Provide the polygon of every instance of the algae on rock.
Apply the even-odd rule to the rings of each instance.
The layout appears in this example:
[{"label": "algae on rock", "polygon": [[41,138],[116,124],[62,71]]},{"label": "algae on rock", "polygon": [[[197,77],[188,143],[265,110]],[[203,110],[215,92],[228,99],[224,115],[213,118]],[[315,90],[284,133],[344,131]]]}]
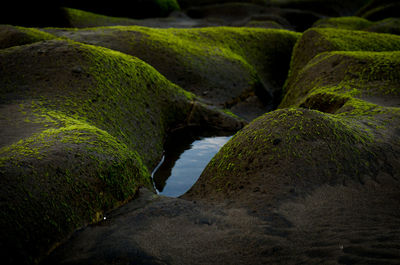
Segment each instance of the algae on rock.
[{"label": "algae on rock", "polygon": [[52,40],[0,50],[0,96],[2,124],[0,157],[1,187],[1,228],[4,244],[1,254],[5,262],[18,264],[37,262],[56,245],[76,229],[89,223],[100,221],[104,212],[122,204],[133,197],[140,186],[152,188],[149,170],[157,164],[162,152],[166,134],[175,128],[192,124],[217,127],[221,129],[236,130],[244,124],[240,120],[198,102],[195,96],[170,82],[153,68],[137,58],[111,50],[66,40]]},{"label": "algae on rock", "polygon": [[[184,197],[190,199],[212,200],[223,201],[227,199],[239,205],[243,204],[257,211],[296,196],[304,196],[325,185],[358,185],[370,181],[387,181],[393,184],[381,188],[388,189],[399,184],[397,177],[400,173],[400,142],[398,138],[400,114],[399,101],[400,97],[399,83],[400,55],[398,51],[400,47],[400,38],[393,35],[331,29],[309,29],[295,45],[291,70],[285,89],[285,95],[279,109],[259,117],[235,135],[220,151],[208,165],[198,181]],[[258,205],[261,201],[265,206]]]},{"label": "algae on rock", "polygon": [[287,74],[292,49],[300,34],[284,30],[270,29],[238,28],[219,27],[215,28],[185,29],[156,29],[134,26],[129,27],[106,27],[76,30],[54,29],[46,29],[46,31],[81,42],[102,46],[136,56],[150,64],[173,82],[203,98],[215,104],[228,108],[247,97],[256,94],[268,105],[272,101],[280,98],[280,91]]},{"label": "algae on rock", "polygon": [[364,18],[356,17],[335,17],[333,18],[325,18],[321,19],[314,23],[313,27],[322,28],[334,28],[352,30],[360,30],[379,33],[384,33],[400,35],[400,18],[387,18],[380,21],[373,22],[368,20]]}]

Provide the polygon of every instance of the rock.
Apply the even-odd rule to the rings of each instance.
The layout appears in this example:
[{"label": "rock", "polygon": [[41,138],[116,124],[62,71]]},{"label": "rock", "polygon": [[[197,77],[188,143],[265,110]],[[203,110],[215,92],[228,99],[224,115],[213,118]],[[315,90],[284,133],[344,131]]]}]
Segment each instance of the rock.
[{"label": "rock", "polygon": [[[400,115],[399,80],[400,52],[372,52],[367,50],[376,47],[389,50],[397,45],[391,38],[396,36],[377,34],[383,42],[366,45],[361,41],[353,41],[347,46],[347,37],[342,30],[342,38],[338,37],[336,43],[342,47],[364,49],[368,51],[340,51],[322,52],[313,57],[306,65],[293,74],[296,78],[288,81],[285,92],[285,96],[278,110],[267,113],[253,121],[230,140],[209,163],[196,184],[181,198],[206,203],[223,203],[229,200],[229,205],[248,209],[264,220],[268,220],[266,214],[272,211],[282,216],[292,225],[293,230],[281,237],[291,240],[297,248],[302,249],[297,255],[294,250],[279,254],[281,260],[291,260],[291,255],[307,263],[316,263],[322,259],[324,263],[356,261],[360,263],[393,263],[398,257],[395,248],[388,247],[399,239],[387,237],[372,258],[369,254],[381,233],[399,235],[399,230],[391,224],[399,221],[400,215],[392,215],[392,211],[398,206],[400,195],[399,191],[400,159],[399,125]],[[384,219],[387,224],[371,222],[371,218]],[[295,50],[293,60],[298,61],[297,55],[302,56],[299,50]],[[368,235],[362,236],[359,229],[368,229]],[[331,245],[338,245],[341,253],[333,250]],[[371,41],[375,37],[365,32]],[[355,34],[365,34],[354,31],[349,31]]]},{"label": "rock", "polygon": [[313,27],[322,28],[335,28],[339,29],[356,30],[363,30],[373,24],[374,23],[366,19],[354,16],[350,16],[348,17],[339,17],[325,18],[321,19],[314,23]]},{"label": "rock", "polygon": [[53,39],[57,37],[48,33],[32,28],[26,28],[8,25],[0,25],[0,49],[8,48],[13,46],[17,46],[21,45],[28,44],[40,41]]},{"label": "rock", "polygon": [[[170,80],[210,102],[225,108],[229,108],[250,96],[257,94],[265,105],[276,105],[275,100],[279,100],[281,88],[286,76],[292,48],[299,35],[290,31],[267,29],[233,28],[174,29],[155,29],[139,27],[105,27],[101,28],[76,30],[67,30],[49,29],[48,31],[57,35],[70,38],[76,41],[102,46],[136,56],[153,66]],[[209,93],[203,94],[204,89]],[[268,107],[264,107],[266,112]]]},{"label": "rock", "polygon": [[289,86],[291,81],[296,80],[296,76],[307,63],[315,56],[321,53],[331,51],[395,51],[400,49],[400,37],[395,35],[374,33],[359,31],[347,30],[328,28],[311,28],[305,32],[295,46],[288,79],[284,87]]},{"label": "rock", "polygon": [[366,19],[358,17],[340,17],[336,18],[326,18],[318,20],[312,27],[325,28],[334,28],[352,30],[360,30],[373,32],[380,33],[384,33],[400,35],[400,19],[396,18],[389,18],[376,22],[372,22]]},{"label": "rock", "polygon": [[[1,187],[1,229],[2,241],[1,258],[7,264],[31,264],[34,259],[36,263],[51,250],[78,228],[103,219],[103,213],[120,205],[133,197],[140,186],[152,188],[150,173],[162,154],[164,141],[168,131],[190,124],[216,127],[220,129],[235,130],[241,127],[243,123],[225,113],[198,103],[195,96],[170,82],[149,65],[138,59],[115,51],[65,40],[52,40],[0,50],[1,110],[1,139],[0,159]],[[205,120],[204,113],[217,118]]]},{"label": "rock", "polygon": [[[297,106],[304,106],[330,113],[344,113],[344,110],[351,109],[352,104],[359,104],[359,108],[375,108],[374,104],[384,107],[400,107],[400,96],[397,90],[399,77],[397,71],[400,67],[400,54],[397,52],[331,52],[316,56],[307,66],[303,68],[296,80],[287,87],[287,93],[280,106],[282,107]],[[369,103],[364,105],[353,98],[364,100]],[[314,82],[317,85],[309,85]]]},{"label": "rock", "polygon": [[[35,29],[6,25],[0,27],[0,208],[1,260],[6,264],[296,264],[398,264],[400,239],[398,207],[400,203],[400,122],[400,36],[367,32],[372,31],[397,34],[398,19],[385,17],[395,13],[398,2],[390,0],[371,1],[357,12],[360,17],[327,18],[326,15],[351,15],[368,1],[274,0],[250,0],[239,3],[205,0],[135,0],[130,2],[102,3],[70,1],[72,7],[81,7],[87,11],[51,4],[46,10],[44,1],[26,6],[17,4],[9,13],[17,19],[1,15],[0,22],[39,26],[79,27],[84,29],[56,28]],[[154,195],[150,173],[162,155],[166,137],[175,132],[188,133],[188,128],[209,131],[235,131],[247,124],[241,118],[252,121],[234,136],[212,160],[191,190],[178,199]],[[306,32],[301,34],[286,30],[241,27],[256,25]],[[176,29],[202,26],[236,26],[187,29]]]}]

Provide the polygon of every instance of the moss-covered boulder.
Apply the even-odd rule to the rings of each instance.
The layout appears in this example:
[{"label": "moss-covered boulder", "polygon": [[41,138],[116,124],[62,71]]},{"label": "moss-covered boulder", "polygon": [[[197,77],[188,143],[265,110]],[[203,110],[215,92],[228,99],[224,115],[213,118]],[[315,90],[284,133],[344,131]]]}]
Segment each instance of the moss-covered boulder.
[{"label": "moss-covered boulder", "polygon": [[[334,52],[324,53],[314,58],[303,69],[297,82],[292,84],[287,91],[288,95],[281,104],[282,108],[259,117],[235,135],[209,163],[197,182],[183,198],[193,200],[228,202],[233,205],[245,206],[249,211],[258,216],[264,216],[271,211],[277,213],[282,212],[282,205],[292,205],[285,210],[294,226],[292,231],[296,231],[305,224],[308,235],[321,233],[310,223],[325,223],[325,228],[332,232],[339,228],[345,234],[357,230],[361,227],[369,228],[372,237],[377,237],[381,233],[372,231],[376,225],[357,214],[368,210],[371,205],[378,202],[382,208],[375,218],[388,217],[384,224],[377,225],[386,233],[399,233],[391,224],[399,219],[391,214],[398,202],[400,183],[398,177],[400,173],[400,103],[399,76],[400,52],[360,52]],[[342,227],[340,223],[325,221],[337,215],[321,210],[319,203],[332,211],[346,212],[346,227]],[[335,204],[331,197],[348,197],[348,193],[355,197],[350,200],[363,201],[363,204],[355,206],[348,201],[343,201],[341,205]],[[314,216],[313,221],[303,217],[304,210],[303,199],[312,202],[315,208],[308,213]],[[300,237],[302,244],[310,244],[307,251],[299,255],[308,255],[317,238]],[[362,250],[356,260],[368,263],[371,257]],[[322,260],[340,259],[348,260],[339,253],[328,257],[324,255]],[[346,243],[349,248],[365,248],[354,241]],[[385,261],[386,257],[378,256],[372,261],[380,263]],[[324,191],[323,196],[317,194],[328,187],[331,191]],[[394,243],[393,239],[384,240],[385,244]],[[293,205],[302,205],[296,213]],[[323,242],[333,241],[324,237]],[[375,194],[386,194],[379,197]]]},{"label": "moss-covered boulder", "polygon": [[91,0],[86,1],[70,0],[61,1],[64,7],[76,8],[79,9],[104,15],[118,17],[139,18],[160,17],[164,17],[168,15],[172,12],[180,9],[178,2],[175,0],[132,0],[128,1],[120,0],[114,1],[110,9],[110,2],[102,2]]},{"label": "moss-covered boulder", "polygon": [[[265,104],[271,105],[275,99],[279,97],[282,85],[286,77],[292,49],[299,34],[284,30],[245,28],[231,28],[225,27],[193,29],[157,29],[131,26],[133,27],[108,27],[78,30],[48,29],[46,30],[60,36],[67,37],[77,41],[102,46],[136,56],[153,66],[170,80],[212,103],[228,108],[248,97],[257,94]],[[265,107],[260,112],[264,113],[269,107]]]},{"label": "moss-covered boulder", "polygon": [[320,98],[322,101],[320,110],[325,112],[334,113],[340,110],[342,106],[352,102],[351,98],[355,97],[378,105],[392,107],[400,107],[399,73],[400,67],[400,52],[327,52],[319,55],[314,58],[301,70],[296,79],[289,82],[286,88],[286,95],[279,107],[299,106],[306,103],[311,104],[312,99]]},{"label": "moss-covered boulder", "polygon": [[176,12],[167,17],[162,17],[142,19],[135,19],[129,18],[108,16],[82,10],[71,8],[64,8],[68,22],[70,27],[75,28],[100,27],[101,26],[119,26],[134,25],[158,28],[185,28],[196,27],[217,26],[222,25],[216,21],[200,20],[191,19],[182,12]]},{"label": "moss-covered boulder", "polygon": [[107,16],[86,11],[72,8],[64,8],[67,15],[68,20],[70,27],[78,28],[91,27],[105,26],[126,25],[134,25],[138,21],[133,19],[127,18]]},{"label": "moss-covered boulder", "polygon": [[323,18],[314,23],[313,27],[320,28],[334,28],[352,30],[362,30],[372,25],[374,23],[364,18],[353,16],[348,16],[346,17],[333,17]]},{"label": "moss-covered boulder", "polygon": [[314,23],[313,27],[322,28],[334,28],[352,30],[361,30],[379,33],[384,33],[400,35],[400,19],[396,18],[388,18],[380,21],[374,22],[368,20],[360,17],[347,17],[325,18],[321,19]]},{"label": "moss-covered boulder", "polygon": [[286,82],[285,86],[290,86],[290,82],[296,80],[296,76],[309,61],[317,55],[324,52],[333,51],[395,51],[400,49],[400,36],[388,34],[382,34],[359,31],[329,28],[311,28],[305,32],[296,44],[293,53],[288,79]]},{"label": "moss-covered boulder", "polygon": [[[388,175],[395,176],[400,173],[399,161],[389,147],[390,145],[398,151],[400,147],[396,133],[398,129],[399,112],[391,113],[381,113],[383,121],[379,125],[386,124],[386,130],[379,133],[363,123],[370,120],[372,112],[358,119],[348,119],[344,116],[337,116],[317,111],[298,109],[284,109],[271,112],[259,117],[235,135],[210,162],[196,184],[183,197],[187,199],[193,199],[211,201],[215,200],[220,202],[228,200],[240,205],[245,205],[262,215],[266,213],[266,209],[277,205],[283,201],[293,199],[299,196],[305,196],[317,188],[326,185],[347,185],[351,183],[361,183],[374,179],[384,178]],[[375,140],[381,136],[385,136],[385,142],[381,143]]]},{"label": "moss-covered boulder", "polygon": [[45,40],[55,39],[57,37],[51,34],[32,28],[27,28],[15,26],[7,25],[0,25],[0,49],[9,48],[9,47],[23,45]]},{"label": "moss-covered boulder", "polygon": [[111,50],[64,40],[52,40],[0,50],[0,103],[1,127],[0,134],[1,216],[2,260],[7,264],[31,264],[40,260],[44,255],[76,229],[89,223],[101,220],[103,212],[120,205],[134,196],[140,186],[152,188],[150,172],[162,155],[164,141],[168,131],[188,125],[213,126],[222,129],[234,130],[242,127],[241,122],[224,113],[197,101],[194,95],[173,84],[147,64],[136,58]]}]

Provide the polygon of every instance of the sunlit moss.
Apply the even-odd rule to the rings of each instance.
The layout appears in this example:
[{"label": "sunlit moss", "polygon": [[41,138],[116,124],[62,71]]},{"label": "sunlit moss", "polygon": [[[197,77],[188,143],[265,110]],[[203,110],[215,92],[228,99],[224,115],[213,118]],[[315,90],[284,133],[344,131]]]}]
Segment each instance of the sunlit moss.
[{"label": "sunlit moss", "polygon": [[76,27],[92,27],[106,25],[129,25],[134,24],[135,20],[129,18],[125,18],[113,17],[93,13],[86,11],[70,8],[65,8],[65,11],[68,17],[68,20],[71,26]]}]

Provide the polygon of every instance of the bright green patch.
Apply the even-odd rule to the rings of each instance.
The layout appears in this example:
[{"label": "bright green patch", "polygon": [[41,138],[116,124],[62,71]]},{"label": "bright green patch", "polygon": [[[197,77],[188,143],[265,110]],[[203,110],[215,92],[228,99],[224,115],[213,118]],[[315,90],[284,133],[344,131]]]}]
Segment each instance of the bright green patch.
[{"label": "bright green patch", "polygon": [[135,20],[127,18],[112,17],[93,13],[81,10],[70,8],[65,8],[66,13],[67,13],[70,25],[74,27],[93,27],[105,25],[129,25],[134,24]]}]

